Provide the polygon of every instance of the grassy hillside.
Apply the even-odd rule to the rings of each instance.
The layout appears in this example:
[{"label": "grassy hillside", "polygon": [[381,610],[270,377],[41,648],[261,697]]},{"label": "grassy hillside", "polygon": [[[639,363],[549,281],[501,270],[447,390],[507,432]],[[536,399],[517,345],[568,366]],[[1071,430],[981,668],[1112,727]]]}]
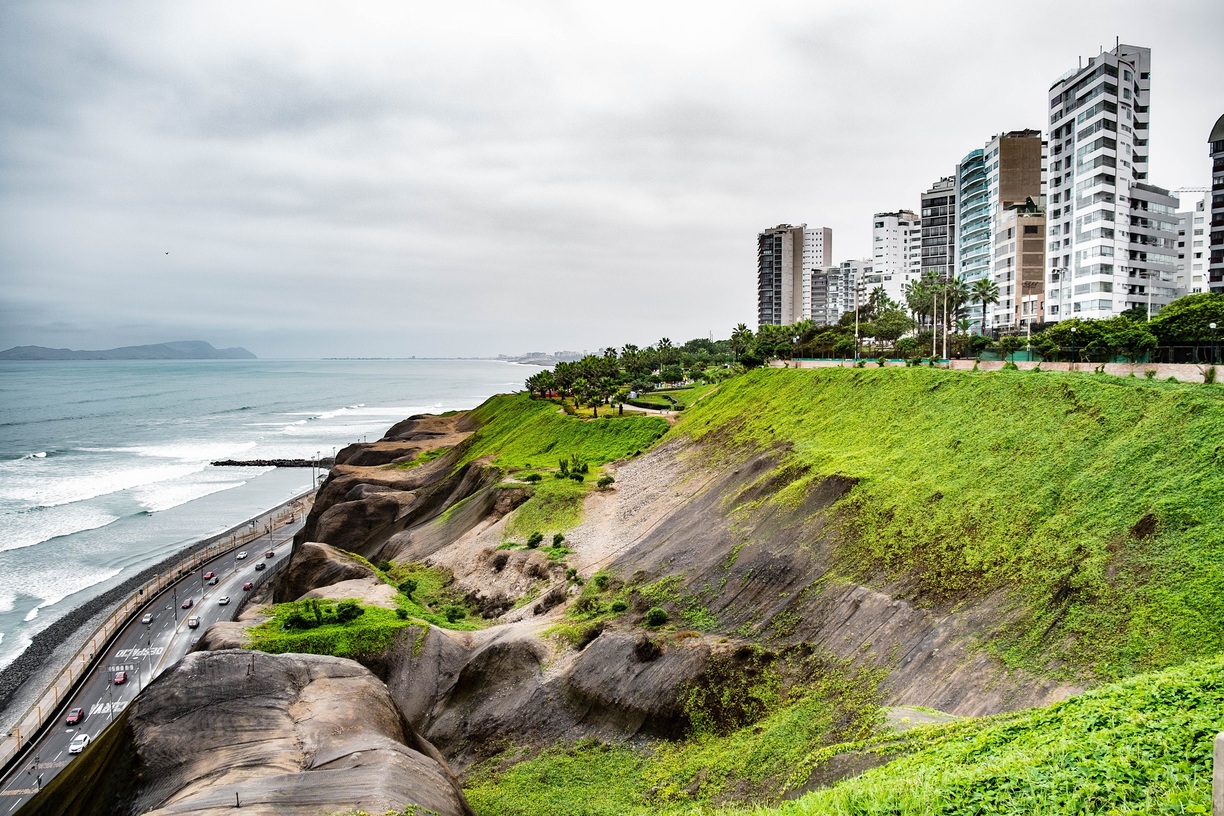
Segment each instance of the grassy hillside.
[{"label": "grassy hillside", "polygon": [[[1105,686],[1068,701],[1022,713],[960,722],[822,748],[807,749],[830,723],[830,714],[856,702],[840,693],[821,703],[817,694],[791,702],[756,725],[734,733],[676,744],[660,743],[641,749],[589,744],[553,750],[499,774],[489,770],[469,780],[468,798],[480,816],[631,816],[697,814],[804,816],[853,816],[873,814],[964,816],[987,814],[1201,814],[1210,813],[1212,740],[1224,726],[1224,659],[1219,657]],[[864,773],[785,804],[744,808],[718,805],[728,797],[742,799],[763,778],[775,783],[770,801],[810,778],[831,778],[874,767]]]},{"label": "grassy hillside", "polygon": [[957,372],[916,368],[757,371],[725,383],[720,392],[688,410],[676,431],[713,444],[732,458],[742,451],[788,449],[783,468],[807,467],[806,474],[772,499],[796,504],[809,487],[831,473],[852,477],[858,484],[832,511],[840,538],[839,569],[849,578],[871,584],[890,580],[911,587],[912,600],[926,604],[957,604],[1005,589],[1016,605],[1011,622],[988,647],[1018,665],[1091,679],[1119,678],[1219,652],[1224,644],[1224,409],[1224,388],[1109,377],[1033,372]]}]

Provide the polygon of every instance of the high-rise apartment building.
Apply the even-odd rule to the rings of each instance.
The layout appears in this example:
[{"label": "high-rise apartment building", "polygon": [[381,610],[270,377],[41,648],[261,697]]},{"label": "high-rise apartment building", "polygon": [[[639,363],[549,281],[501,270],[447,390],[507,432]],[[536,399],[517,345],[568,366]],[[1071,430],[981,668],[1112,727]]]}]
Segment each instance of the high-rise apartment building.
[{"label": "high-rise apartment building", "polygon": [[956,256],[957,274],[970,283],[989,275],[991,254],[990,223],[991,211],[983,149],[975,149],[969,153],[958,163],[956,175],[957,193],[957,214],[958,246]]},{"label": "high-rise apartment building", "polygon": [[872,261],[868,259],[852,261],[845,261],[841,264],[811,273],[812,309],[811,319],[818,325],[836,325],[843,315],[855,309],[855,292],[866,275],[872,274]]},{"label": "high-rise apartment building", "polygon": [[876,213],[873,217],[873,242],[872,275],[864,275],[865,288],[869,291],[878,285],[883,286],[889,298],[899,303],[905,304],[904,291],[906,285],[919,279],[921,275],[921,220],[912,210],[901,210],[896,212]]},{"label": "high-rise apartment building", "polygon": [[758,327],[766,325],[792,325],[803,319],[804,263],[804,227],[784,224],[758,233]]},{"label": "high-rise apartment building", "polygon": [[1046,231],[1046,213],[1030,199],[1024,205],[1007,207],[993,222],[992,235],[992,277],[999,290],[999,302],[993,306],[991,327],[1007,331],[1024,331],[1045,320],[1044,271]]},{"label": "high-rise apartment building", "polygon": [[956,271],[957,228],[956,189],[956,176],[947,176],[934,183],[921,197],[920,219],[921,229],[921,274],[934,273],[944,280],[953,277]]},{"label": "high-rise apartment building", "polygon": [[1119,44],[1114,50],[1100,54],[1056,81],[1049,90],[1049,123],[1047,319],[1111,317],[1134,305],[1150,306],[1153,314],[1172,299],[1176,259],[1176,199],[1147,182],[1150,114],[1150,48]]},{"label": "high-rise apartment building", "polygon": [[1210,196],[1207,192],[1197,195],[1180,197],[1177,230],[1177,256],[1174,286],[1178,296],[1206,292],[1207,288],[1209,255],[1207,222],[1209,218]]},{"label": "high-rise apartment building", "polygon": [[1224,114],[1216,122],[1209,136],[1209,148],[1212,159],[1212,167],[1211,202],[1208,245],[1208,286],[1211,292],[1224,293]]},{"label": "high-rise apartment building", "polygon": [[832,230],[826,227],[809,229],[804,223],[803,249],[804,288],[802,314],[805,319],[813,319],[813,304],[810,286],[812,274],[824,269],[832,264]]}]

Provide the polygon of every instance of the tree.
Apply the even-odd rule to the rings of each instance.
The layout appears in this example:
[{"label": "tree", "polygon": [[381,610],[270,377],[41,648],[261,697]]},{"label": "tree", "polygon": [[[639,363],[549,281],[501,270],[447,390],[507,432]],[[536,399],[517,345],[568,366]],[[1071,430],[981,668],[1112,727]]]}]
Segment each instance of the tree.
[{"label": "tree", "polygon": [[556,388],[556,382],[552,371],[545,370],[536,373],[527,378],[525,384],[529,392],[533,397],[537,395],[542,398],[552,391]]},{"label": "tree", "polygon": [[[1224,293],[1202,293],[1184,296],[1173,301],[1163,308],[1148,324],[1152,332],[1161,344],[1169,345],[1176,344],[1206,343],[1224,337]],[[1217,327],[1214,333],[1209,326],[1214,322]]]},{"label": "tree", "polygon": [[998,348],[1005,361],[1009,361],[1013,354],[1025,345],[1025,339],[1016,335],[1004,335],[998,341]]},{"label": "tree", "polygon": [[754,340],[753,332],[747,328],[746,324],[740,323],[733,330],[730,341],[733,354],[737,359],[745,353],[750,347]]},{"label": "tree", "polygon": [[894,343],[904,334],[913,329],[913,321],[899,308],[887,308],[872,322],[872,334],[876,339]]},{"label": "tree", "polygon": [[1102,331],[1102,341],[1113,354],[1124,357],[1131,362],[1137,362],[1157,346],[1157,339],[1145,322],[1136,322],[1124,315],[1098,322]]},{"label": "tree", "polygon": [[973,301],[980,303],[982,311],[981,333],[985,335],[987,327],[987,311],[988,305],[999,303],[999,290],[994,281],[988,278],[980,278],[972,283],[969,287],[969,292]]}]

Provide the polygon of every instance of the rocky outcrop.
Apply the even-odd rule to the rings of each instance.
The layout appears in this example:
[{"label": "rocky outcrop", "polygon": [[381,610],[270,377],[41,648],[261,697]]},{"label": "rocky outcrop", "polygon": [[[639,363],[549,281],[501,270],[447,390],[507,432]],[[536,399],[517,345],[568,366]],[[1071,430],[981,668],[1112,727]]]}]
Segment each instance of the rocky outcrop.
[{"label": "rocky outcrop", "polygon": [[[304,655],[268,655],[256,652],[223,651],[191,654],[151,684],[125,712],[118,727],[108,732],[109,743],[97,742],[29,806],[31,813],[122,814],[209,814],[238,807],[245,813],[313,816],[335,812],[429,812],[449,816],[473,816],[460,788],[440,754],[407,725],[384,685],[368,671],[350,660]],[[78,784],[89,776],[93,785]]]},{"label": "rocky outcrop", "polygon": [[311,590],[355,579],[376,579],[376,573],[371,567],[343,551],[320,542],[305,542],[296,546],[292,559],[282,572],[275,584],[274,602],[295,601]]}]

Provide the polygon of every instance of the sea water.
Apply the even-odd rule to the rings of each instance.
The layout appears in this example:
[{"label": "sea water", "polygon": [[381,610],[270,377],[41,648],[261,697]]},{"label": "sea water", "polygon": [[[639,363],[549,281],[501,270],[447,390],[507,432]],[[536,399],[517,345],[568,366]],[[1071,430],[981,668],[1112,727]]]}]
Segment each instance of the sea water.
[{"label": "sea water", "polygon": [[391,425],[413,414],[474,407],[491,394],[522,389],[524,379],[539,368],[485,360],[326,360],[304,361],[229,360],[225,361],[117,361],[0,363],[0,669],[13,660],[39,631],[70,610],[197,540],[219,533],[312,488],[312,468],[212,467],[215,460],[302,459],[326,458],[353,441],[378,439]]}]

